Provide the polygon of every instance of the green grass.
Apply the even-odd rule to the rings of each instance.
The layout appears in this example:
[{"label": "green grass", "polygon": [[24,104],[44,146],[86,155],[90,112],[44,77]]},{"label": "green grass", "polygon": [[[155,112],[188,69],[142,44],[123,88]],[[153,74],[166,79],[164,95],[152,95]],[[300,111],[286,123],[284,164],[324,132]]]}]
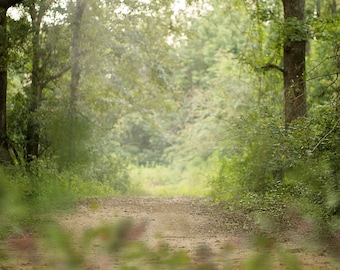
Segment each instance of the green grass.
[{"label": "green grass", "polygon": [[168,166],[161,165],[145,166],[131,166],[129,172],[131,180],[131,186],[130,195],[142,195],[165,196],[205,196],[210,194],[210,188],[208,182],[209,175],[205,174],[210,170],[203,166],[196,166],[190,165],[183,168],[172,164]]}]

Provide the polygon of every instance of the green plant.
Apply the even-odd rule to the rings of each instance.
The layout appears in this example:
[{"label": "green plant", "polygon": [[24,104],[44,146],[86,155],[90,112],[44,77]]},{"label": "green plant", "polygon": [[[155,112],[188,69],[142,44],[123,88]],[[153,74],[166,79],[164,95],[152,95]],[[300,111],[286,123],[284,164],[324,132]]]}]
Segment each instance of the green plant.
[{"label": "green plant", "polygon": [[153,164],[142,166],[130,166],[129,172],[131,179],[131,185],[132,189],[143,194],[163,196],[200,196],[208,195],[210,191],[209,185],[208,184],[209,172],[215,169],[215,158],[212,157],[210,160],[206,161],[198,160],[194,160],[184,166],[182,164],[174,162],[168,165],[163,165]]},{"label": "green plant", "polygon": [[102,157],[91,166],[91,170],[89,172],[89,178],[96,179],[100,182],[105,183],[113,188],[117,192],[124,194],[129,190],[130,184],[130,178],[128,170],[129,161],[115,154],[110,154],[112,155]]}]

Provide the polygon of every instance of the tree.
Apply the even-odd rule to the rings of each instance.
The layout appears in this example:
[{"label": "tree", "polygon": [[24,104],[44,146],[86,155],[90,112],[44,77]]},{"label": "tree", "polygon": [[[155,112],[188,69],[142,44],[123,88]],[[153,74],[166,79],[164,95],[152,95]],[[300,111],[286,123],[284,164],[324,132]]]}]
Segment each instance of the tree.
[{"label": "tree", "polygon": [[78,110],[77,105],[79,86],[81,71],[80,61],[81,53],[81,25],[83,16],[88,0],[76,0],[74,7],[74,11],[72,23],[72,34],[71,57],[71,72],[70,95],[70,117],[75,118]]},{"label": "tree", "polygon": [[306,31],[304,23],[305,19],[305,0],[283,0],[285,26],[286,34],[284,42],[284,68],[283,72],[284,76],[284,86],[285,108],[285,124],[286,130],[291,122],[301,117],[305,117],[307,115],[306,92],[306,80],[305,82],[306,74],[305,62],[306,46]]},{"label": "tree", "polygon": [[7,28],[7,12],[8,8],[22,2],[21,0],[1,0],[0,3],[0,162],[7,162],[11,161],[8,149],[9,148],[7,138],[7,125],[6,112],[7,108],[6,104],[7,96],[7,77],[8,55]]},{"label": "tree", "polygon": [[[43,94],[43,89],[51,82],[59,78],[71,68],[68,63],[57,64],[59,61],[66,48],[67,43],[67,39],[62,42],[57,38],[61,31],[64,31],[63,27],[56,22],[54,26],[43,20],[44,18],[54,5],[54,1],[29,1],[28,4],[29,13],[32,23],[32,53],[31,84],[27,91],[28,99],[28,121],[26,133],[26,145],[25,158],[28,163],[39,156],[39,141],[40,137],[39,130],[39,121],[36,113],[41,105]],[[57,46],[63,43],[62,47]]]},{"label": "tree", "polygon": [[68,130],[69,134],[66,144],[68,150],[65,157],[64,162],[67,163],[73,163],[77,161],[77,145],[79,148],[79,142],[76,141],[76,134],[79,133],[79,127],[77,127],[79,112],[78,104],[79,102],[79,91],[82,67],[81,64],[81,58],[82,54],[85,54],[81,51],[82,35],[82,22],[85,10],[89,0],[76,0],[75,3],[71,2],[73,13],[71,16],[71,27],[72,31],[71,50],[70,60],[71,66],[70,96],[68,118],[69,116],[68,122],[70,126]]},{"label": "tree", "polygon": [[[284,21],[278,18],[282,11],[281,7],[274,1],[270,4],[265,1],[255,1],[252,8],[257,20],[258,27],[261,32],[257,35],[261,36],[259,47],[265,38],[267,43],[271,39],[277,40],[267,49],[271,52],[265,52],[265,57],[269,59],[270,64],[261,67],[266,69],[271,68],[278,70],[283,73],[284,95],[284,106],[285,126],[288,130],[290,123],[299,118],[307,116],[307,102],[306,79],[306,62],[305,64],[307,37],[308,32],[305,19],[306,15],[306,5],[305,0],[282,0]],[[283,60],[283,68],[279,65],[275,64],[282,56]],[[274,55],[271,60],[267,55]],[[269,31],[274,33],[267,36]],[[318,11],[318,7],[312,7]],[[261,52],[265,49],[261,48]],[[281,51],[283,48],[283,56]]]}]

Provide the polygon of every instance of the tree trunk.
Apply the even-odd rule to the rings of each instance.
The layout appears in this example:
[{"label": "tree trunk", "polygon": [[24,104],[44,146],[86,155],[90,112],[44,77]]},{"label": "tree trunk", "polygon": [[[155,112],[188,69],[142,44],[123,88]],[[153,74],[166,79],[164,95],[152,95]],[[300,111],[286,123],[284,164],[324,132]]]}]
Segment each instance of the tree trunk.
[{"label": "tree trunk", "polygon": [[6,112],[6,106],[7,84],[7,49],[6,18],[6,13],[7,9],[0,7],[0,43],[1,41],[0,48],[0,162],[2,163],[7,161],[7,157],[9,156],[7,138]]},{"label": "tree trunk", "polygon": [[72,29],[73,35],[72,39],[71,56],[71,72],[70,95],[70,111],[71,117],[75,117],[78,111],[77,105],[78,99],[79,86],[81,70],[80,63],[80,59],[81,51],[80,47],[81,43],[81,24],[83,16],[84,11],[88,0],[77,0],[75,5],[75,12],[73,16],[73,25]]},{"label": "tree trunk", "polygon": [[30,13],[32,21],[32,46],[33,50],[32,57],[32,62],[31,85],[29,95],[29,105],[28,109],[29,113],[29,116],[26,134],[26,149],[25,158],[28,163],[35,159],[39,157],[39,124],[36,118],[35,114],[39,107],[41,102],[42,94],[42,88],[40,84],[40,44],[40,34],[41,20],[42,16],[36,9],[34,5],[30,5]]},{"label": "tree trunk", "polygon": [[6,9],[6,12],[8,8],[22,2],[22,0],[0,0],[0,8]]},{"label": "tree trunk", "polygon": [[8,55],[7,30],[7,16],[6,18],[7,9],[12,6],[21,2],[20,0],[1,0],[0,3],[0,163],[7,163],[12,161],[9,153],[9,149],[7,135],[7,118],[6,113],[7,105],[6,107],[7,93],[7,77]]},{"label": "tree trunk", "polygon": [[337,1],[336,0],[332,0],[331,5],[331,12],[332,14],[336,14],[337,12]]},{"label": "tree trunk", "polygon": [[70,94],[69,121],[70,125],[68,137],[67,146],[67,164],[63,164],[67,166],[76,162],[76,147],[77,119],[79,111],[78,105],[79,97],[79,88],[81,72],[81,62],[80,64],[81,56],[81,26],[84,12],[88,1],[86,0],[77,0],[74,5],[74,11],[72,23],[71,25],[72,29],[71,61],[71,71]]},{"label": "tree trunk", "polygon": [[290,26],[290,32],[287,34],[284,46],[284,84],[285,106],[285,127],[288,128],[291,122],[299,118],[307,116],[306,94],[305,71],[306,38],[304,29],[305,13],[305,0],[283,0],[285,24]]},{"label": "tree trunk", "polygon": [[31,82],[31,87],[27,93],[29,102],[28,107],[28,123],[26,133],[26,147],[25,158],[28,163],[39,157],[39,145],[41,140],[40,135],[40,128],[41,128],[37,114],[42,102],[42,98],[43,90],[50,82],[59,78],[71,68],[68,64],[66,66],[60,67],[59,71],[53,74],[48,74],[45,63],[52,60],[48,57],[53,54],[50,52],[46,52],[46,49],[43,43],[48,34],[47,30],[42,30],[43,19],[51,5],[51,1],[42,1],[37,4],[31,3],[29,8],[32,24],[32,59]]}]

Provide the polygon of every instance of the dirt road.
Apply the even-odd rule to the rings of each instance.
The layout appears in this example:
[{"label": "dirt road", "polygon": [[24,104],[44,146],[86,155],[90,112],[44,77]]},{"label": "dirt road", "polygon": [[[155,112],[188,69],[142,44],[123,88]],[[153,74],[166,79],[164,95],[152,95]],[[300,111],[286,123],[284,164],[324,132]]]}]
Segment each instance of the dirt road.
[{"label": "dirt road", "polygon": [[236,238],[228,233],[223,231],[217,215],[202,199],[196,198],[164,198],[142,197],[133,197],[129,198],[116,198],[108,200],[102,200],[81,205],[77,213],[64,217],[60,221],[65,227],[69,228],[71,233],[76,234],[88,228],[117,221],[122,218],[133,218],[136,224],[146,221],[145,230],[140,240],[146,241],[150,245],[155,245],[160,238],[176,249],[182,249],[192,254],[194,253],[196,249],[204,244],[217,251],[222,248],[225,243]]},{"label": "dirt road", "polygon": [[[243,265],[253,254],[255,248],[251,248],[250,241],[246,234],[247,228],[242,228],[247,225],[236,221],[242,219],[248,220],[244,217],[232,215],[222,215],[217,208],[205,199],[199,198],[165,198],[143,197],[119,197],[118,198],[91,200],[80,204],[75,212],[55,216],[57,220],[75,239],[83,234],[86,230],[107,224],[114,224],[123,219],[132,219],[136,227],[141,229],[138,233],[138,240],[142,240],[153,250],[158,248],[160,241],[168,243],[173,250],[181,250],[187,252],[194,263],[208,262],[215,264],[215,268],[210,267],[200,268],[209,270],[216,269],[250,269]],[[37,269],[76,269],[57,264],[60,251],[52,251],[53,264],[49,261],[46,243],[38,249],[39,240],[32,235],[23,235],[10,240],[8,248],[12,253],[12,260],[3,265],[0,258],[0,269],[20,269],[24,270]],[[289,241],[283,244],[269,246],[268,253],[275,266],[267,269],[314,269],[331,270],[340,269],[339,264],[335,265],[332,259],[319,251],[309,249],[293,241]],[[97,252],[98,246],[94,245],[89,251],[91,259],[91,266],[83,269],[115,269],[111,265],[120,265],[116,262],[108,261]],[[288,268],[283,266],[280,259],[276,259],[277,253],[282,251],[282,247],[297,257],[302,264],[300,268],[292,267]],[[63,241],[63,237],[57,242],[61,245]],[[253,266],[251,269],[264,269],[263,267],[257,268]],[[65,252],[73,252],[68,247]],[[133,268],[137,269],[150,269],[148,268]]]},{"label": "dirt road", "polygon": [[[122,218],[134,218],[136,225],[146,221],[146,225],[141,239],[153,247],[161,239],[169,243],[171,247],[187,251],[194,260],[197,260],[201,250],[205,250],[205,256],[207,256],[219,266],[227,264],[238,265],[242,261],[249,257],[251,250],[246,235],[240,235],[241,230],[236,234],[234,228],[228,227],[229,221],[217,213],[215,208],[205,200],[200,198],[165,198],[143,197],[122,197],[110,199],[87,202],[79,206],[79,211],[75,214],[65,216],[59,221],[73,234],[77,234],[87,228],[114,222]],[[294,243],[286,243],[290,250],[296,254],[299,258],[303,265],[303,269],[339,269],[330,262],[328,258],[321,254],[306,252],[303,248],[299,247]]]}]

